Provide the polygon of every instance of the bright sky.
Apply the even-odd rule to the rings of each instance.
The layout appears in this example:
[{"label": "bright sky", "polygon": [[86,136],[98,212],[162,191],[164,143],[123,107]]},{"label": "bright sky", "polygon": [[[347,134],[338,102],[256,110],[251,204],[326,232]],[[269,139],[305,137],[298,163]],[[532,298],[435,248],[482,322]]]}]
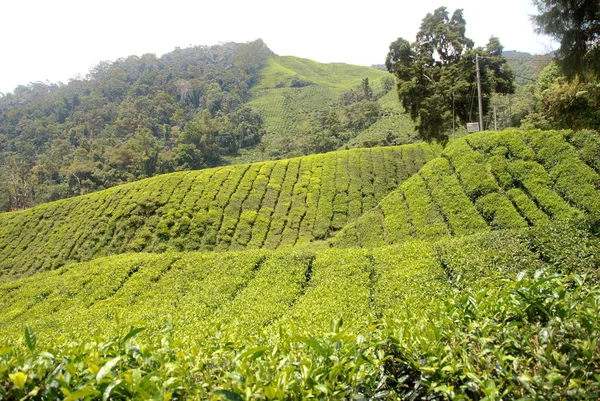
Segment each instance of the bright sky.
[{"label": "bright sky", "polygon": [[452,13],[457,8],[463,8],[467,26],[467,36],[483,47],[491,35],[499,37],[506,50],[516,50],[539,54],[547,53],[557,47],[549,38],[535,35],[529,16],[537,12],[531,0],[505,0],[493,3],[488,0],[372,0],[368,1],[334,0],[306,0],[298,2],[263,0],[171,0],[167,1],[109,0],[4,0],[0,17],[0,93],[12,92],[17,85],[36,81],[65,82],[78,74],[85,76],[91,67],[102,61],[112,61],[122,57],[152,53],[160,56],[178,47],[184,48],[193,45],[210,45],[228,41],[245,42],[261,38],[275,54],[299,56],[322,62],[338,62],[367,65],[384,63],[389,44],[400,36],[413,42],[423,16],[443,5]]}]

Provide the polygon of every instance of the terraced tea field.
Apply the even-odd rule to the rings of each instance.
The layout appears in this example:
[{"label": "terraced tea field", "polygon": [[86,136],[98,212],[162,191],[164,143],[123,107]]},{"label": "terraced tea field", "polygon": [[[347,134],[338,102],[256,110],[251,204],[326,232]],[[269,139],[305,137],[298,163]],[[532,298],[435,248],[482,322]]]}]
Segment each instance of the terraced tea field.
[{"label": "terraced tea field", "polygon": [[[262,69],[260,81],[252,90],[252,98],[247,104],[259,111],[263,117],[267,133],[264,140],[267,144],[272,138],[295,138],[306,132],[319,114],[325,113],[339,106],[341,96],[346,92],[356,88],[367,77],[375,93],[381,92],[381,78],[388,77],[389,73],[373,68],[342,64],[323,64],[302,58],[283,56],[273,56],[267,60],[266,66]],[[400,113],[402,109],[395,91],[391,91],[377,101],[386,111],[397,113],[391,118],[381,118],[381,124],[371,127],[364,140],[360,138],[355,141],[360,146],[368,145],[368,140],[383,135],[385,131],[406,132],[407,141],[415,142],[417,138],[408,138],[415,133],[414,125],[406,114]],[[294,80],[304,81],[306,86],[293,87]]]},{"label": "terraced tea field", "polygon": [[280,161],[231,166],[198,171],[169,174],[114,188],[86,196],[55,202],[20,212],[0,214],[0,273],[4,278],[30,275],[37,271],[55,268],[69,262],[91,260],[95,257],[128,252],[153,252],[197,250],[275,249],[296,246],[325,239],[373,207],[390,192],[438,155],[441,149],[435,145],[417,144],[398,147],[351,150]]},{"label": "terraced tea field", "polygon": [[166,399],[248,400],[253,399],[598,399],[600,395],[599,365],[600,304],[600,137],[593,132],[510,131],[499,133],[484,132],[451,141],[445,149],[425,144],[344,151],[293,159],[172,174],[0,216],[0,339],[0,399]]},{"label": "terraced tea field", "polygon": [[[518,271],[526,265],[530,268],[541,263],[537,255],[527,248],[527,236],[515,232],[508,234],[488,234],[467,240],[456,240],[435,244],[431,242],[410,241],[398,246],[371,250],[278,251],[258,250],[223,252],[200,252],[116,255],[37,274],[27,278],[0,284],[0,304],[12,307],[0,316],[0,337],[21,336],[20,326],[29,325],[47,342],[68,334],[69,338],[117,335],[121,328],[142,323],[145,328],[158,330],[168,321],[182,337],[209,336],[221,331],[232,337],[254,334],[260,331],[295,326],[297,333],[311,334],[326,332],[334,320],[343,319],[346,328],[355,331],[363,329],[382,318],[394,316],[408,305],[424,310],[434,307],[436,301],[452,290],[447,275],[490,275]],[[509,248],[500,258],[493,251],[501,246]],[[474,260],[467,269],[462,263],[466,259]],[[520,264],[512,265],[515,258]]]},{"label": "terraced tea field", "polygon": [[586,216],[593,221],[600,221],[600,181],[598,165],[600,149],[596,136],[592,133],[552,132],[538,132],[507,131],[500,133],[480,133],[453,141],[442,153],[441,157],[432,161],[372,209],[337,235],[336,245],[374,247],[403,242],[409,239],[434,239],[446,236],[463,236],[485,231],[533,226],[551,221],[580,219]]}]

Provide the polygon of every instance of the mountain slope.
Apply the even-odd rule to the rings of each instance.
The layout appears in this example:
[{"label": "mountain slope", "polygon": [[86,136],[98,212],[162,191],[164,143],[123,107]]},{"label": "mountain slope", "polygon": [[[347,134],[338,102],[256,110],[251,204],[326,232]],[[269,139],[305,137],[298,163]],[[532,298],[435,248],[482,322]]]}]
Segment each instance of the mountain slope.
[{"label": "mountain slope", "polygon": [[[307,147],[306,136],[324,130],[320,120],[332,111],[339,115],[345,114],[342,96],[359,87],[366,78],[373,92],[373,100],[382,110],[370,130],[375,132],[393,136],[395,140],[394,145],[415,142],[414,131],[414,124],[407,115],[403,113],[395,91],[383,88],[383,80],[390,79],[389,73],[374,68],[335,63],[329,64],[318,63],[311,60],[288,56],[272,56],[267,59],[265,67],[261,69],[259,82],[252,88],[252,97],[248,103],[249,106],[259,111],[264,120],[266,133],[263,139],[263,147],[274,156],[286,155],[286,152],[303,152]],[[349,141],[342,141],[344,145],[348,143],[363,147],[371,143],[378,145],[386,144],[385,139],[373,134],[366,141],[361,141],[361,133],[366,129],[360,129],[348,135],[354,137]],[[393,131],[376,125],[380,120],[389,121],[391,118],[396,122]]]},{"label": "mountain slope", "polygon": [[532,226],[555,220],[581,219],[585,216],[593,222],[600,221],[600,181],[598,165],[600,150],[598,135],[590,132],[554,131],[547,132],[514,130],[497,133],[483,132],[452,141],[442,153],[441,157],[430,162],[385,199],[375,208],[337,234],[334,242],[339,246],[360,246],[371,247],[402,242],[408,239],[434,239],[445,236],[461,236],[483,231]]},{"label": "mountain slope", "polygon": [[[599,223],[600,136],[589,132],[513,132],[481,133],[451,142],[439,158],[435,148],[429,148],[431,160],[375,208],[378,190],[383,198],[385,183],[400,182],[398,164],[419,158],[389,158],[405,151],[423,155],[428,145],[340,152],[304,158],[163,176],[5,216],[13,220],[1,222],[1,238],[8,239],[12,228],[18,233],[1,247],[12,252],[1,256],[14,264],[0,287],[0,398],[89,399],[304,399],[411,399],[481,399],[502,393],[509,398],[547,398],[550,389],[556,399],[598,398],[598,323],[600,240],[586,223]],[[354,247],[326,249],[308,241],[306,246],[273,250],[265,243],[260,249],[220,252],[128,253],[99,258],[100,252],[83,255],[97,259],[17,278],[27,263],[51,262],[60,244],[77,255],[91,243],[107,252],[121,252],[116,243],[137,245],[140,226],[163,237],[165,247],[186,245],[182,227],[220,218],[227,230],[228,210],[241,210],[247,201],[276,190],[291,188],[281,207],[291,213],[270,220],[278,227],[291,227],[306,180],[297,173],[273,183],[262,168],[276,170],[296,163],[301,173],[303,163],[322,166],[323,174],[335,159],[334,183],[326,185],[325,174],[309,177],[307,188],[318,183],[320,188],[315,227],[361,209],[365,216],[347,226],[332,245]],[[106,237],[115,242],[95,242],[92,226],[107,228]],[[246,174],[254,170],[257,179],[244,185]],[[367,154],[373,169],[360,169]],[[198,212],[187,224],[185,210]],[[380,221],[369,217],[381,208]],[[211,223],[206,230],[221,238]],[[372,247],[389,241],[399,244]]]},{"label": "mountain slope", "polygon": [[24,211],[0,214],[0,275],[6,277],[28,275],[40,270],[55,268],[63,264],[123,252],[162,252],[168,250],[229,250],[264,247],[270,249],[300,245],[326,238],[376,205],[382,198],[439,154],[440,148],[434,145],[416,144],[396,147],[342,151],[272,162],[230,166],[197,171],[174,173],[120,186],[96,193],[46,204]]}]

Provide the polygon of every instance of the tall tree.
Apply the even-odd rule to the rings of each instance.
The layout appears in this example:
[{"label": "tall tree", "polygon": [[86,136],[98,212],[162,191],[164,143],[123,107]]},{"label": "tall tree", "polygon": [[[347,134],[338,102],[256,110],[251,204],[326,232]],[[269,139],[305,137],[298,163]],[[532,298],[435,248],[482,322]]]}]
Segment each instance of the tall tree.
[{"label": "tall tree", "polygon": [[462,10],[458,9],[450,16],[445,7],[440,7],[424,18],[414,44],[402,38],[392,43],[386,60],[386,68],[396,76],[398,95],[403,105],[417,125],[418,134],[424,139],[446,142],[455,118],[462,124],[475,119],[474,111],[478,107],[473,107],[476,83],[476,70],[473,62],[477,54],[483,57],[480,62],[484,115],[488,110],[490,93],[494,92],[505,93],[513,93],[513,74],[502,55],[502,46],[497,38],[492,37],[485,48],[474,48],[474,42],[465,36],[466,22],[463,17]]},{"label": "tall tree", "polygon": [[533,0],[539,12],[538,16],[533,16],[533,20],[537,27],[538,32],[549,35],[560,42],[560,49],[558,50],[559,62],[564,73],[571,78],[577,75],[584,80],[594,80],[600,77],[600,2],[596,0]]}]

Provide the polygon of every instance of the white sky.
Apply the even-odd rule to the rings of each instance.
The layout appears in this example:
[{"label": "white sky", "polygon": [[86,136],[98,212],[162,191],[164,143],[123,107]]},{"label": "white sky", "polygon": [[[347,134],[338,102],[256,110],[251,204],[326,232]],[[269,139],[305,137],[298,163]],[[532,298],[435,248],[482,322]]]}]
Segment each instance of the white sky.
[{"label": "white sky", "polygon": [[340,62],[363,65],[383,64],[391,41],[401,37],[413,42],[423,16],[443,5],[452,13],[457,8],[463,8],[467,26],[467,36],[483,47],[491,35],[499,37],[506,50],[516,50],[539,54],[554,50],[557,46],[549,38],[535,35],[528,15],[537,13],[531,0],[415,0],[411,1],[393,0],[308,0],[291,2],[284,0],[195,0],[146,1],[130,0],[2,0],[0,7],[0,93],[12,92],[17,85],[36,81],[65,82],[79,73],[84,77],[91,67],[102,61],[112,61],[122,57],[152,53],[160,56],[178,47],[184,48],[193,45],[210,45],[228,41],[245,42],[262,38],[270,49],[280,55],[290,55],[308,58],[321,62]]}]

